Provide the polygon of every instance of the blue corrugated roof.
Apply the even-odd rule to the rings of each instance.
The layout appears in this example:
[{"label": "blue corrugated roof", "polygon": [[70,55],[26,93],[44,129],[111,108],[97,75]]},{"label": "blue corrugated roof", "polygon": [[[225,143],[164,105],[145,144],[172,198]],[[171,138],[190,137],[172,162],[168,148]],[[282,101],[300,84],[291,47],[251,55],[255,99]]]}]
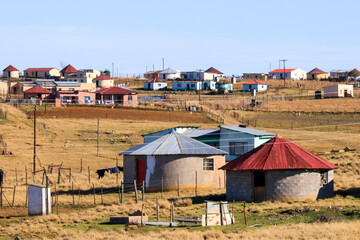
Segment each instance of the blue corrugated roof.
[{"label": "blue corrugated roof", "polygon": [[219,132],[220,133],[219,129],[188,129],[190,130],[186,130],[183,134],[185,136],[194,138],[199,137],[212,137],[219,136]]},{"label": "blue corrugated roof", "polygon": [[249,134],[256,136],[275,136],[275,134],[262,131],[254,129],[244,127],[234,126],[230,126],[222,125],[219,127],[227,129],[244,133]]},{"label": "blue corrugated roof", "polygon": [[121,154],[126,155],[227,155],[228,153],[226,152],[196,140],[173,131],[173,132],[162,137],[152,142],[139,145],[135,147],[121,153]]}]

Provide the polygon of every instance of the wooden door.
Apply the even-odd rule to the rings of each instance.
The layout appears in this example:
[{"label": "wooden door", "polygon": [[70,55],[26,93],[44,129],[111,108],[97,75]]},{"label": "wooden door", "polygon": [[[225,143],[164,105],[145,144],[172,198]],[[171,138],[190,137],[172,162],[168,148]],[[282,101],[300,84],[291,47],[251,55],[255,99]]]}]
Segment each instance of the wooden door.
[{"label": "wooden door", "polygon": [[146,160],[144,159],[137,159],[137,182],[138,186],[142,186],[143,181],[145,181],[146,169]]},{"label": "wooden door", "polygon": [[254,172],[253,176],[253,180],[254,184],[253,187],[253,201],[256,202],[260,202],[265,200],[265,172]]}]

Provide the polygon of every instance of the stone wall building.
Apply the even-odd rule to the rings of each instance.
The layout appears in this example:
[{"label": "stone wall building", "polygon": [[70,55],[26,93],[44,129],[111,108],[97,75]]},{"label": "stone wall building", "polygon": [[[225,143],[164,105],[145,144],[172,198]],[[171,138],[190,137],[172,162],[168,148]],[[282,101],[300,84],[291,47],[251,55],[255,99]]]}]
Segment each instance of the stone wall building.
[{"label": "stone wall building", "polygon": [[230,162],[220,169],[226,170],[226,197],[228,201],[245,201],[249,202],[272,201],[301,201],[309,199],[314,200],[321,198],[325,198],[332,197],[334,193],[334,170],[338,167],[307,151],[279,136],[276,137]]},{"label": "stone wall building", "polygon": [[186,136],[173,131],[172,133],[163,136],[154,141],[137,146],[121,153],[124,157],[123,165],[124,183],[133,183],[134,178],[140,186],[144,180],[147,191],[161,191],[162,182],[165,191],[176,190],[178,187],[182,190],[194,190],[196,185],[200,189],[208,189],[224,187],[225,175],[219,168],[225,164],[225,156],[227,152],[221,150]]}]

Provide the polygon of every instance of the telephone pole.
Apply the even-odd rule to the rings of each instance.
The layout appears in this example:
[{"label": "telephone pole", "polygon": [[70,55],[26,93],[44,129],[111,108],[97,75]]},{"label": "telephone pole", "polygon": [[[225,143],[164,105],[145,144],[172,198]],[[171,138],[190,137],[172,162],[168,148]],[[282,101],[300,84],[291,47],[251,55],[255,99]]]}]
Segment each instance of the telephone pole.
[{"label": "telephone pole", "polygon": [[286,86],[286,78],[285,67],[285,63],[287,60],[288,59],[284,59],[282,60],[278,60],[283,62],[283,70],[284,84],[284,89]]},{"label": "telephone pole", "polygon": [[33,173],[35,176],[36,170],[36,111],[37,109],[36,104],[35,102],[34,109],[34,146],[33,161]]}]

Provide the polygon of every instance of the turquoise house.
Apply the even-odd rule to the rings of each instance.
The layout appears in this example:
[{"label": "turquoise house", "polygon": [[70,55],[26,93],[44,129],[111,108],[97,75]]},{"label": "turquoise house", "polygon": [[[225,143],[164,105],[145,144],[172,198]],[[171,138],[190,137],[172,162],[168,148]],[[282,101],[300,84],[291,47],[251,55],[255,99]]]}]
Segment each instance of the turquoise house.
[{"label": "turquoise house", "polygon": [[243,84],[243,91],[252,91],[250,90],[254,89],[258,92],[262,91],[266,91],[267,89],[267,85],[266,83],[255,79],[255,80],[250,81]]},{"label": "turquoise house", "polygon": [[216,88],[219,89],[224,89],[226,91],[232,91],[233,89],[233,83],[232,85],[231,81],[227,80],[221,80],[216,83]]}]

